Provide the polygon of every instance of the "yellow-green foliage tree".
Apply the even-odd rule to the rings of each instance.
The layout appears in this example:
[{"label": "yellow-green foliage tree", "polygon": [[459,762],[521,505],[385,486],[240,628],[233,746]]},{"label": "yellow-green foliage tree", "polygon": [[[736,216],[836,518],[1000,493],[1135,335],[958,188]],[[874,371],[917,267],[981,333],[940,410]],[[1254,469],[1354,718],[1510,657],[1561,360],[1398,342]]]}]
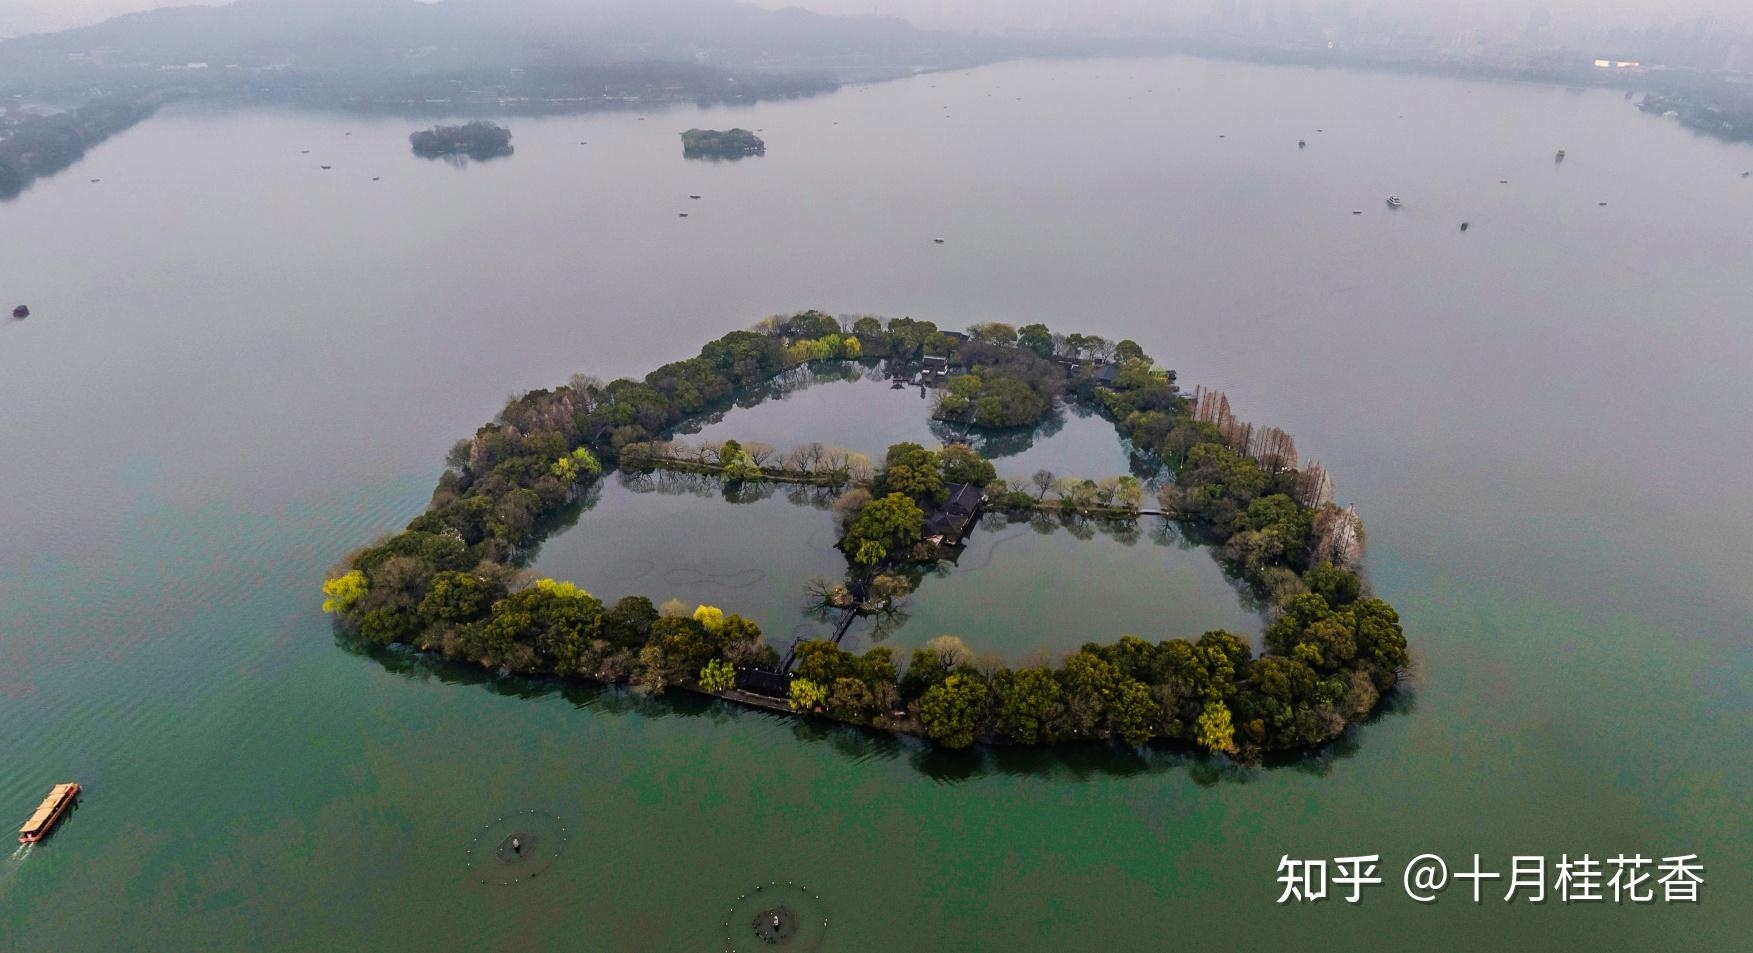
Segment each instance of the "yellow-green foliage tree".
[{"label": "yellow-green foliage tree", "polygon": [[724,627],[725,619],[724,612],[720,608],[702,604],[697,607],[692,616],[694,620],[699,622],[708,632],[717,633]]},{"label": "yellow-green foliage tree", "polygon": [[569,482],[578,482],[593,478],[602,472],[601,464],[588,449],[581,447],[557,459],[549,470],[554,476]]},{"label": "yellow-green foliage tree", "polygon": [[721,465],[726,479],[731,482],[758,480],[764,475],[762,470],[748,450],[740,448],[721,456]]},{"label": "yellow-green foliage tree", "polygon": [[1236,749],[1231,711],[1222,701],[1207,702],[1196,722],[1195,731],[1195,739],[1201,746],[1214,753],[1233,753]]},{"label": "yellow-green foliage tree", "polygon": [[730,690],[735,684],[735,672],[733,666],[725,659],[712,659],[700,672],[698,680],[700,688],[704,691],[715,694]]},{"label": "yellow-green foliage tree", "polygon": [[787,359],[793,363],[848,358],[856,358],[862,356],[862,345],[854,335],[846,335],[829,334],[819,338],[800,340],[790,345],[786,350]]},{"label": "yellow-green foliage tree", "polygon": [[798,678],[791,681],[789,692],[789,703],[792,710],[801,711],[812,711],[824,705],[829,695],[826,687],[807,679]]},{"label": "yellow-green foliage tree", "polygon": [[322,605],[323,611],[329,613],[345,612],[361,599],[368,591],[369,585],[367,578],[362,571],[356,569],[348,572],[343,575],[326,581],[322,588],[326,598]]}]

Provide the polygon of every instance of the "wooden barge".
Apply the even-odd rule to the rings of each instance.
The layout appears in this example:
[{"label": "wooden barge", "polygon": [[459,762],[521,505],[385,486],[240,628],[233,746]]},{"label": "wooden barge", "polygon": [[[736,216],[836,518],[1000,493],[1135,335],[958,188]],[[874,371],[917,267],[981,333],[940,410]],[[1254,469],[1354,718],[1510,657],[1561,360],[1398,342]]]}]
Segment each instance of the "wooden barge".
[{"label": "wooden barge", "polygon": [[34,843],[46,837],[77,799],[80,789],[78,783],[64,783],[55,785],[20,830],[19,842],[25,844]]}]

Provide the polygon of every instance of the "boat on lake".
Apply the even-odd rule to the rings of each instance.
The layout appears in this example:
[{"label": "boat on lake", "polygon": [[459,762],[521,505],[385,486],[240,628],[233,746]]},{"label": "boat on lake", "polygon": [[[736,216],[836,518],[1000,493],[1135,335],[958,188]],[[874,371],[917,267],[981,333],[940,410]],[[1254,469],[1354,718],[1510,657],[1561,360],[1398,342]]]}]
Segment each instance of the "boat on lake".
[{"label": "boat on lake", "polygon": [[1391,195],[1386,199],[1386,204],[1391,208],[1400,208],[1403,204],[1401,199],[1396,195]]},{"label": "boat on lake", "polygon": [[1555,156],[1555,162],[1562,162],[1566,157],[1566,150],[1561,148],[1557,152]]},{"label": "boat on lake", "polygon": [[35,843],[46,837],[77,799],[80,789],[79,784],[70,782],[55,785],[20,830],[19,842],[24,844]]},{"label": "boat on lake", "polygon": [[22,304],[15,307],[12,311],[12,317],[16,319],[28,318],[31,312],[28,306]]}]

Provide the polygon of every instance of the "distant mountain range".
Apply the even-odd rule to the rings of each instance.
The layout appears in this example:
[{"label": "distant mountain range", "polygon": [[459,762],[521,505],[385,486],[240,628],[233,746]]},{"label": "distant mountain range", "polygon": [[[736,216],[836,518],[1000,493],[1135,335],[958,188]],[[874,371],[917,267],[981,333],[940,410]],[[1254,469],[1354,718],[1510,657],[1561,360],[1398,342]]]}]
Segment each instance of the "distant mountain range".
[{"label": "distant mountain range", "polygon": [[1004,41],[925,31],[891,18],[823,16],[794,9],[771,11],[730,0],[440,0],[240,0],[222,7],[183,7],[126,15],[93,26],[0,41],[0,90],[75,88],[97,81],[138,81],[152,73],[189,71],[189,67],[238,71],[282,70],[309,76],[394,79],[493,70],[591,68],[658,63],[690,64],[734,72],[816,72],[851,79],[986,62],[1012,54]]}]

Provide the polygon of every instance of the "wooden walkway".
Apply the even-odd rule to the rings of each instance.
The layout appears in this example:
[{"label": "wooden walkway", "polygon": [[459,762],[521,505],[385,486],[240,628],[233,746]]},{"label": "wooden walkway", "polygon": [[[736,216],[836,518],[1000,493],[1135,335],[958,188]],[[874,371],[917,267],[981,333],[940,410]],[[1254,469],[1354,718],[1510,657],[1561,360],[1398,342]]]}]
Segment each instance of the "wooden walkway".
[{"label": "wooden walkway", "polygon": [[[842,642],[857,616],[857,611],[855,607],[850,607],[844,610],[829,639],[837,646]],[[799,638],[793,640],[777,669],[781,673],[789,673],[795,662],[795,654],[798,643],[803,640]]]}]

